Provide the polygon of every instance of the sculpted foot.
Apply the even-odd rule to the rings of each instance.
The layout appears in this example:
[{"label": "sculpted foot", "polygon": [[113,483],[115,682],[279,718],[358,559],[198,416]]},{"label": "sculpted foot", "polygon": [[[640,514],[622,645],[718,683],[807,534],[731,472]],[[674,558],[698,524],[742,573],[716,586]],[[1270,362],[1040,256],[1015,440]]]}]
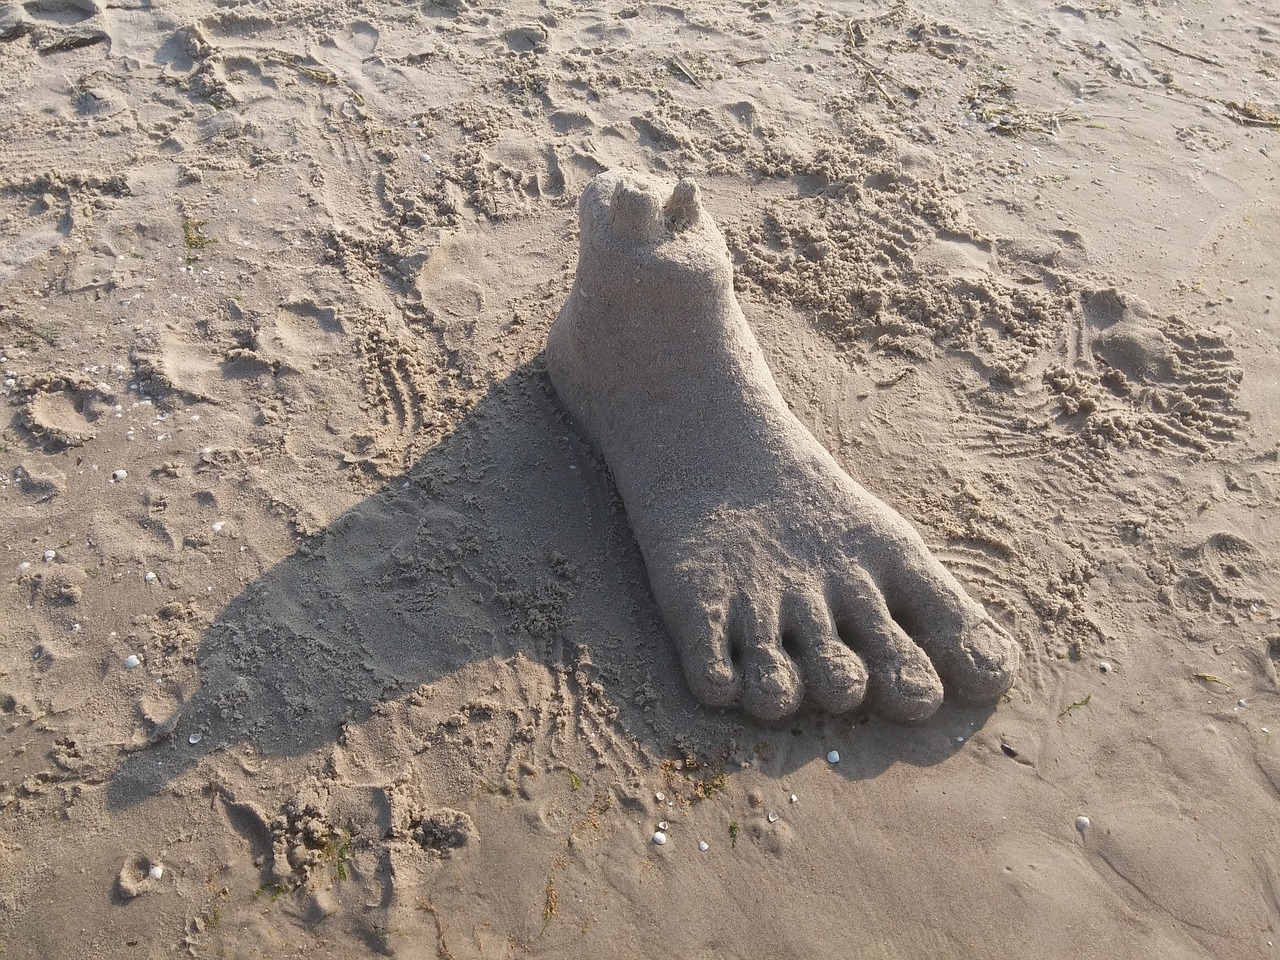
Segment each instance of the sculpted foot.
[{"label": "sculpted foot", "polygon": [[686,178],[666,196],[654,182],[613,171],[591,181],[580,202],[581,238],[576,283],[550,334],[546,354],[549,373],[564,408],[608,463],[645,560],[651,587],[695,695],[711,706],[737,705],[766,721],[788,715],[804,702],[834,714],[865,704],[885,718],[910,721],[931,715],[946,693],[969,702],[993,702],[1011,685],[1020,660],[1016,645],[962,589],[905,519],[856,483],[788,410],[733,293],[731,263],[724,240],[702,206],[697,185]]}]

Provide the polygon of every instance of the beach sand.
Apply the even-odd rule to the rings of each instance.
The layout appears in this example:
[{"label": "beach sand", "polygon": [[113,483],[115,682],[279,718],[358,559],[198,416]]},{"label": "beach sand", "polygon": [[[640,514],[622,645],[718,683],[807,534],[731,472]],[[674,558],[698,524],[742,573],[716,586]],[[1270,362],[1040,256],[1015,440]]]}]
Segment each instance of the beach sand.
[{"label": "beach sand", "polygon": [[[1280,16],[1262,0],[1037,5],[919,2],[558,3],[36,0],[0,4],[0,364],[9,416],[0,445],[0,957],[54,957],[1275,957],[1280,939],[1280,599],[1276,595],[1280,508]],[[831,715],[795,692],[725,707],[686,673],[658,574],[622,468],[616,477],[548,375],[547,335],[576,283],[581,195],[608,170],[666,185],[691,176],[727,245],[736,297],[792,415],[858,484],[902,516],[1021,657],[1011,688],[991,704],[948,697],[929,718],[895,724],[862,707]],[[745,527],[729,543],[754,573],[728,585],[752,599],[785,558]],[[734,580],[714,550],[679,574],[692,583]],[[660,418],[642,442],[682,463],[688,445],[667,452]],[[733,485],[760,465],[717,461]],[[915,608],[892,611],[911,631],[928,629]],[[637,291],[671,318],[680,299]],[[839,515],[806,501],[805,523]]]}]

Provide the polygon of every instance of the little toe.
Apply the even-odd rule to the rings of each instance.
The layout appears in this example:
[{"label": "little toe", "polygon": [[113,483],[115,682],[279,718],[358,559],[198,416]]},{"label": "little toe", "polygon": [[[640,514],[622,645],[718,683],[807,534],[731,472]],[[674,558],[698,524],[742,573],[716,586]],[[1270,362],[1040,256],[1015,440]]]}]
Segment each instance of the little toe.
[{"label": "little toe", "polygon": [[937,672],[927,656],[893,619],[881,595],[869,584],[852,578],[834,596],[832,605],[841,637],[865,663],[868,674],[866,702],[872,712],[886,719],[903,722],[922,719],[933,714],[943,700],[943,686]]},{"label": "little toe", "polygon": [[835,714],[846,712],[860,706],[866,694],[868,677],[866,667],[858,656],[839,639],[827,604],[819,598],[794,596],[783,603],[783,627],[784,649],[790,651],[797,661],[802,678],[807,702],[815,708]]},{"label": "little toe", "polygon": [[647,182],[627,176],[619,181],[613,194],[610,206],[610,221],[615,234],[637,243],[654,242],[660,238],[663,219],[662,202],[656,190]]},{"label": "little toe", "polygon": [[730,646],[723,624],[704,617],[668,618],[668,627],[677,643],[687,681],[696,698],[707,705],[714,707],[727,707],[737,705],[742,698],[742,675],[732,661]]},{"label": "little toe", "polygon": [[752,610],[743,612],[738,619],[737,628],[741,653],[742,690],[741,704],[744,710],[762,720],[770,721],[794,713],[804,696],[804,686],[795,664],[783,649],[775,618]]},{"label": "little toe", "polygon": [[1020,655],[1016,642],[999,628],[940,563],[929,556],[906,565],[889,587],[893,594],[893,606],[899,619],[928,655],[948,691],[958,699],[973,703],[984,703],[996,700],[1012,685],[1019,667]]}]

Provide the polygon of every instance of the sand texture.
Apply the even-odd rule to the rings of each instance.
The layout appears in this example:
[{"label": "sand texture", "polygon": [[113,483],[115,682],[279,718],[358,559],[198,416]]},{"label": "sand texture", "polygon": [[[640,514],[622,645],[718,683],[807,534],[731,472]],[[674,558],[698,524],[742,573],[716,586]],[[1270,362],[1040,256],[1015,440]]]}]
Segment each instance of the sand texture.
[{"label": "sand texture", "polygon": [[[934,0],[643,3],[0,0],[0,362],[7,415],[0,442],[0,958],[243,958],[1276,957],[1280,940],[1280,304],[1280,13],[1266,0],[1022,5]],[[599,183],[639,183],[635,210],[602,233],[578,212],[604,209]],[[665,248],[694,279],[690,293],[646,258]],[[620,316],[629,341],[581,336]]]}]

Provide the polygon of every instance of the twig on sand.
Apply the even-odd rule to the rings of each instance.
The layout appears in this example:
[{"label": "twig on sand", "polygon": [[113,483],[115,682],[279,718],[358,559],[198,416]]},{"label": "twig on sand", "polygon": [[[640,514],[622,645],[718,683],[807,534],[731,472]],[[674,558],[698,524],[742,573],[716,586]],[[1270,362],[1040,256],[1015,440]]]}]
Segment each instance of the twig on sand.
[{"label": "twig on sand", "polygon": [[1092,694],[1088,694],[1083,698],[1072,703],[1059,713],[1059,720],[1076,709],[1088,705],[1092,699]]},{"label": "twig on sand", "polygon": [[[891,107],[898,110],[899,104],[884,86],[877,75],[877,68],[863,56],[853,49],[854,45],[853,22],[848,26],[849,36],[847,54],[862,66],[866,75],[875,86]],[[903,86],[899,81],[899,86]]]},{"label": "twig on sand", "polygon": [[1206,64],[1221,67],[1225,65],[1222,62],[1214,58],[1201,55],[1180,49],[1174,46],[1146,35],[1141,35],[1142,40],[1178,55]]},{"label": "twig on sand", "polygon": [[677,56],[671,57],[671,63],[674,68],[691,82],[697,88],[702,89],[703,85],[690,67],[686,64]]},{"label": "twig on sand", "polygon": [[1231,690],[1231,685],[1215,675],[1204,673],[1196,673],[1193,678],[1209,683],[1212,683],[1221,685]]},{"label": "twig on sand", "polygon": [[1244,125],[1257,126],[1280,130],[1280,116],[1266,112],[1256,105],[1250,102],[1239,103],[1232,101],[1219,101],[1226,107],[1228,115],[1232,120]]}]

